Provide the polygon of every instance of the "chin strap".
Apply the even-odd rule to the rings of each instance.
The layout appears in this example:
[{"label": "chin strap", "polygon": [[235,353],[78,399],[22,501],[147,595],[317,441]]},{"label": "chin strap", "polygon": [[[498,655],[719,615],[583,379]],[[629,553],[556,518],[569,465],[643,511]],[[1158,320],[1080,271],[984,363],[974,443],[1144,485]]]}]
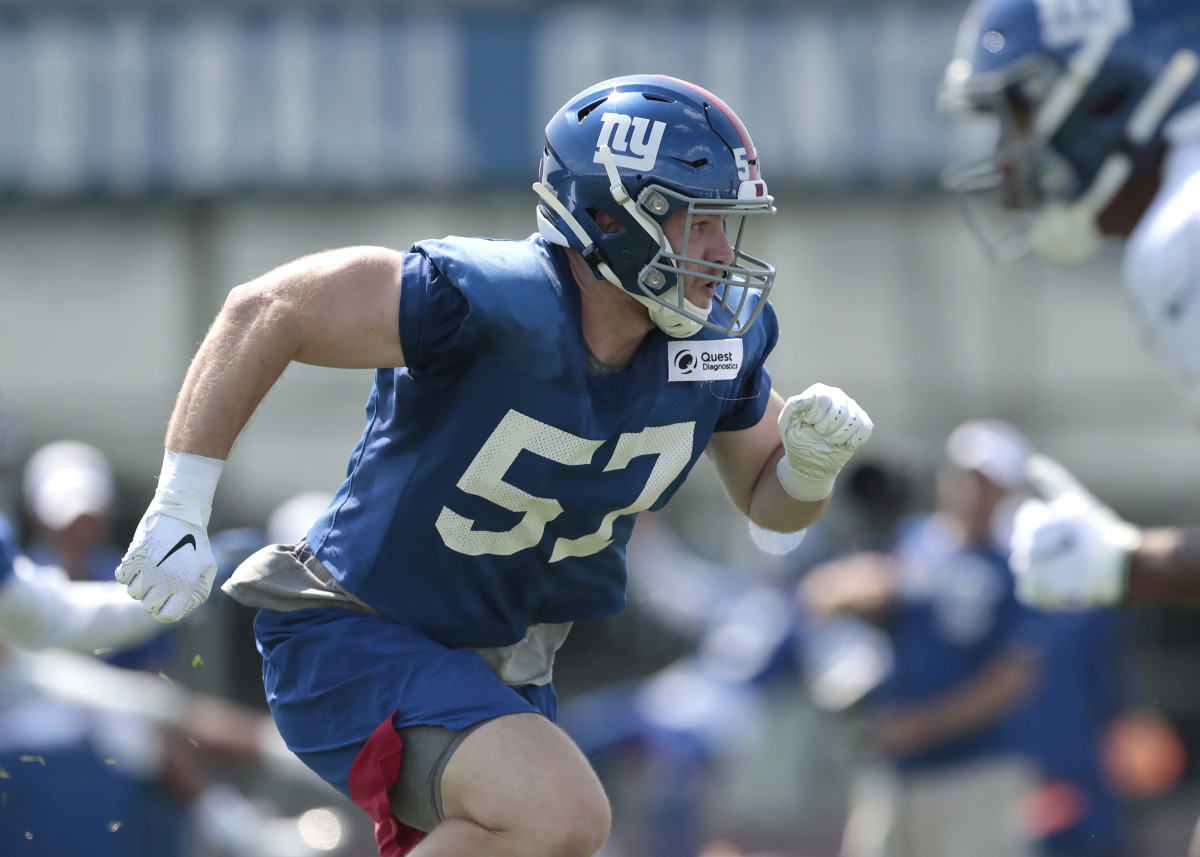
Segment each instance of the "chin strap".
[{"label": "chin strap", "polygon": [[[623,288],[620,280],[607,263],[600,259],[595,244],[577,220],[558,199],[554,192],[540,182],[534,182],[532,188],[544,204],[551,208],[572,231],[580,244],[585,258],[601,277],[620,288]],[[565,246],[571,245],[562,232],[551,224],[539,208],[537,214],[540,232],[550,241]]]},{"label": "chin strap", "polygon": [[[632,296],[648,308],[651,320],[665,333],[673,338],[682,339],[689,338],[701,329],[702,325],[697,321],[684,315],[680,311],[673,308],[666,303],[657,301],[651,298],[634,295]],[[684,297],[683,304],[689,311],[704,315],[704,310],[694,305]],[[679,287],[675,286],[667,294],[674,297]]]}]

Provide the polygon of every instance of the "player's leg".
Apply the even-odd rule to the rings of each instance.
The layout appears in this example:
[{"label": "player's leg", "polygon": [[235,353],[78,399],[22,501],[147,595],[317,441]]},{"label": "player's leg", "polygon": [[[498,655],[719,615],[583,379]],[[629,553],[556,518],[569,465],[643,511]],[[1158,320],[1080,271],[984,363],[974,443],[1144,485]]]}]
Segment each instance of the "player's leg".
[{"label": "player's leg", "polygon": [[441,777],[441,807],[444,818],[411,853],[411,857],[466,854],[523,857],[589,857],[600,849],[607,837],[611,820],[607,798],[589,763],[571,739],[547,718],[535,713],[517,713],[488,720],[465,737],[448,760]]},{"label": "player's leg", "polygon": [[[276,723],[289,748],[325,780],[348,796],[374,820],[381,855],[407,854],[422,831],[437,831],[428,854],[590,855],[605,841],[610,813],[601,787],[582,753],[550,719],[557,708],[552,685],[510,687],[501,682],[477,652],[448,648],[389,620],[339,608],[282,613],[261,609],[256,619],[256,635],[264,663],[264,684]],[[469,843],[455,846],[454,840],[465,836]],[[485,844],[470,841],[484,833]]]}]

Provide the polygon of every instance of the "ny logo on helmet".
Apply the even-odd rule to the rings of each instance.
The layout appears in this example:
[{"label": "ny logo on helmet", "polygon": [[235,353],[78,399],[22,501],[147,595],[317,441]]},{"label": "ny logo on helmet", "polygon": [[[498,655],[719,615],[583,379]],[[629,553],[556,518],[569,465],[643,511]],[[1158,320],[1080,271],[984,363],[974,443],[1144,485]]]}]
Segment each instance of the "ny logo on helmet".
[{"label": "ny logo on helmet", "polygon": [[[603,164],[599,150],[607,145],[613,153],[615,165],[631,169],[651,169],[655,166],[659,148],[666,125],[661,121],[652,121],[643,117],[633,117],[617,113],[604,113],[601,117],[602,126],[596,145],[597,151],[592,161]],[[630,151],[634,154],[620,154]]]},{"label": "ny logo on helmet", "polygon": [[1132,11],[1128,0],[1035,0],[1037,6],[1042,27],[1042,36],[1047,45],[1052,48],[1060,47],[1083,39],[1100,27],[1111,31],[1114,37],[1128,30],[1132,22]]}]

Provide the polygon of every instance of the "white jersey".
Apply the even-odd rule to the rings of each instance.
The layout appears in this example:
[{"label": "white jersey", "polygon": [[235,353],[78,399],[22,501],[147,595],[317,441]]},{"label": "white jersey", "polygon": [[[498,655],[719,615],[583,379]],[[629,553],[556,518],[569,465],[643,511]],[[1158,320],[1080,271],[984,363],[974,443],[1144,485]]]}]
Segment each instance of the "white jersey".
[{"label": "white jersey", "polygon": [[1189,142],[1179,141],[1169,152],[1164,166],[1162,187],[1130,238],[1124,255],[1123,274],[1127,295],[1152,346],[1183,383],[1194,409],[1200,412],[1200,135],[1189,135]]}]

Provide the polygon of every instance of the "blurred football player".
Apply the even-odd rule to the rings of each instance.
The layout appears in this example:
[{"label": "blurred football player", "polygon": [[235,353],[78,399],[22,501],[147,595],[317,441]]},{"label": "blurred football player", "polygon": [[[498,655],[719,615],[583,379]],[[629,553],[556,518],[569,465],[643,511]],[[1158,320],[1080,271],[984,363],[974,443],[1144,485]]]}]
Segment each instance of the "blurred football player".
[{"label": "blurred football player", "polygon": [[[78,440],[63,439],[38,447],[29,458],[23,470],[23,498],[29,536],[24,545],[26,555],[47,574],[63,574],[72,581],[102,581],[113,586],[112,570],[121,559],[123,547],[116,539],[117,494],[114,473],[107,457],[99,448]],[[115,647],[100,657],[116,666],[144,670],[151,673],[169,672],[173,665],[176,642],[172,633],[160,633],[142,645]]]},{"label": "blurred football player", "polygon": [[161,621],[179,621],[207,599],[214,575],[206,528],[223,461],[264,395],[291,361],[377,369],[364,433],[331,506],[299,544],[267,547],[243,563],[222,589],[254,608],[267,698],[290,749],[375,818],[380,854],[589,855],[608,835],[610,810],[597,778],[578,749],[555,724],[552,659],[573,621],[614,614],[625,601],[624,547],[638,512],[662,507],[706,450],[736,507],[765,529],[794,532],[814,522],[826,505],[837,473],[873,430],[867,414],[840,389],[818,384],[786,402],[772,390],[764,362],[778,335],[768,296],[776,271],[742,248],[745,222],[774,211],[752,139],[734,112],[711,93],[684,81],[655,75],[615,78],[580,92],[552,117],[535,189],[539,232],[523,241],[455,238],[421,242],[404,253],[372,246],[339,249],[296,260],[232,291],[189,369],[171,419],[159,486],[116,576]]},{"label": "blurred football player", "polygon": [[[1159,354],[1194,395],[1200,392],[1200,58],[1200,6],[1190,0],[975,0],[960,27],[956,56],[947,68],[939,102],[946,111],[995,116],[1000,126],[999,148],[987,164],[950,170],[947,184],[959,191],[1001,190],[1005,207],[1016,213],[1012,229],[983,236],[995,257],[1014,258],[1030,250],[1057,265],[1076,265],[1090,258],[1107,235],[1126,239],[1123,270],[1129,302]],[[1141,529],[1122,520],[1055,462],[1034,456],[1029,476],[1043,498],[1026,503],[1015,523],[1012,560],[1023,598],[1045,607],[1102,605],[1125,601],[1182,601],[1200,596],[1200,531],[1169,528]]]}]

